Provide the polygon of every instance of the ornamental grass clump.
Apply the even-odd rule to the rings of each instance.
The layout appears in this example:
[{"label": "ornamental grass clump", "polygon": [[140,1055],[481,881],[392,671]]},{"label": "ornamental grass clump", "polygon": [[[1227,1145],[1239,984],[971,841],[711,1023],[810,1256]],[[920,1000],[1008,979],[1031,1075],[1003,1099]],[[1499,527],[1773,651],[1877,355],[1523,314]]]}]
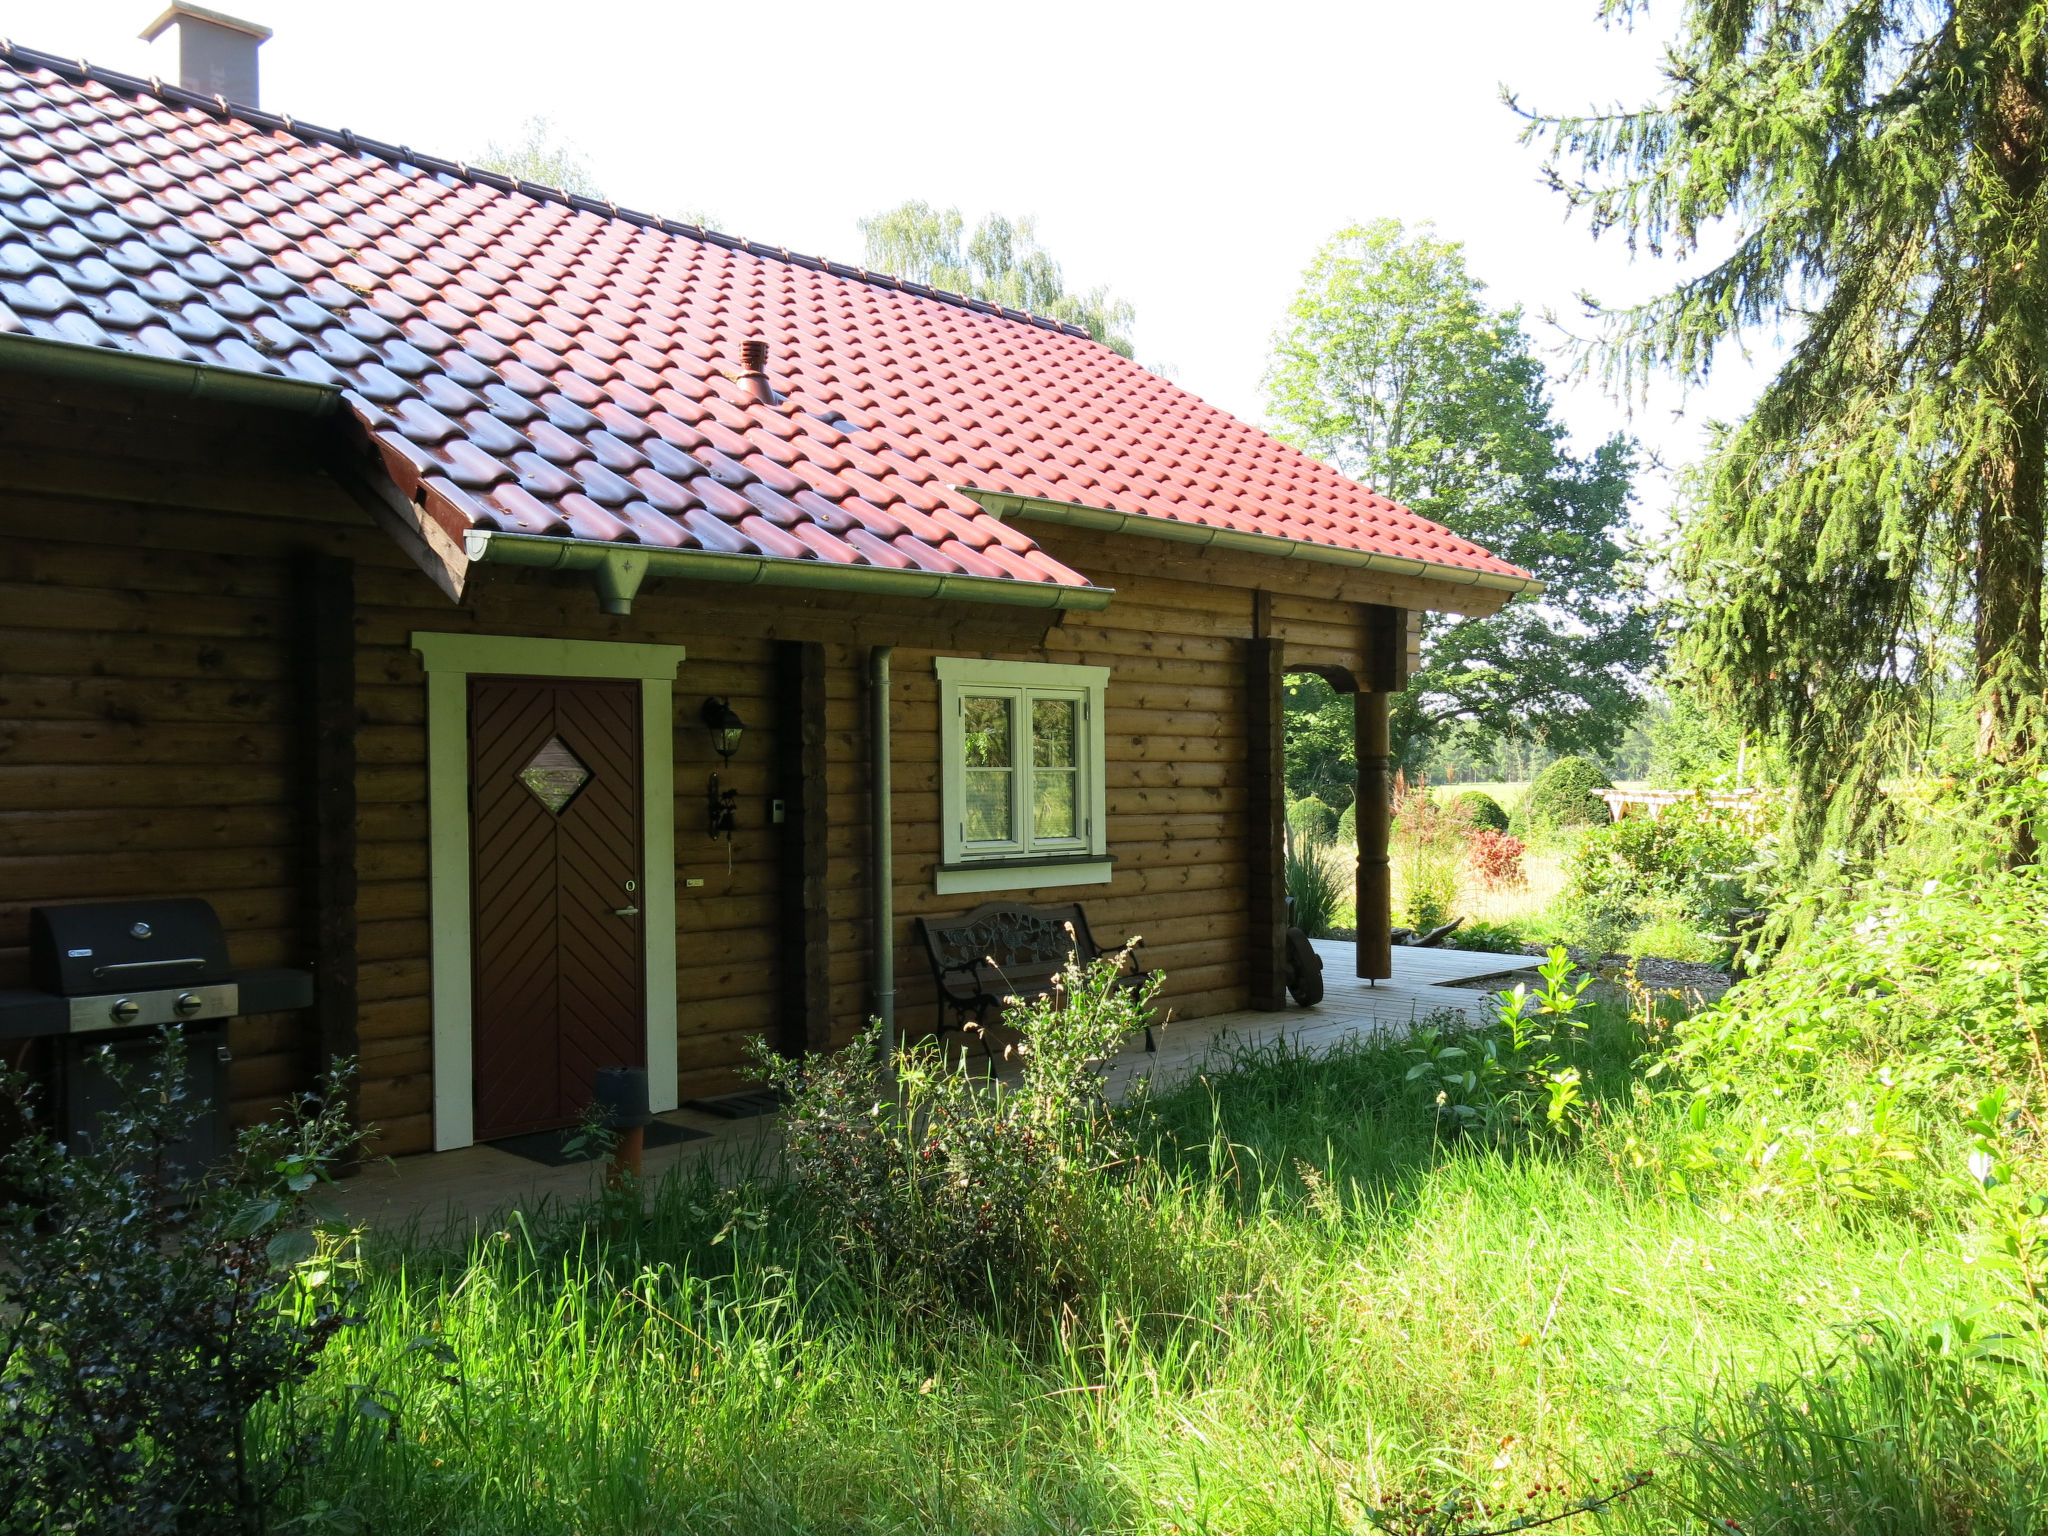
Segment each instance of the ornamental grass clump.
[{"label": "ornamental grass clump", "polygon": [[824,1239],[856,1273],[871,1274],[909,1312],[930,1313],[961,1309],[995,1316],[1029,1335],[1094,1286],[1118,1243],[1134,1240],[1114,1187],[1132,1170],[1135,1142],[1104,1099],[1100,1065],[1146,1024],[1164,977],[1155,970],[1137,988],[1123,984],[1129,950],[1083,965],[1072,958],[1048,996],[1008,1002],[1003,1023],[1016,1037],[1001,1056],[1015,1076],[990,1074],[965,1052],[955,1061],[937,1041],[920,1042],[883,1061],[877,1024],[843,1050],[792,1062],[760,1049],[762,1074],[790,1096],[783,1127],[789,1170]]},{"label": "ornamental grass clump", "polygon": [[1460,876],[1470,829],[1461,806],[1440,804],[1429,792],[1426,783],[1418,779],[1413,786],[1398,786],[1392,810],[1392,858],[1403,894],[1406,923],[1419,931],[1437,927],[1451,917],[1459,898]]}]

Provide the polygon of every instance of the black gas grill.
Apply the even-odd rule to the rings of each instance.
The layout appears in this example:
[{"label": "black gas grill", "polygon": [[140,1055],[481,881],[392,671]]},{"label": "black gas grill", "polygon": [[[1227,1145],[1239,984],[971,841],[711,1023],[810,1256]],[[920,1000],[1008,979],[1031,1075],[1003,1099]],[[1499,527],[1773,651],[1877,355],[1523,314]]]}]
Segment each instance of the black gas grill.
[{"label": "black gas grill", "polygon": [[313,998],[311,973],[297,970],[234,971],[229,964],[224,933],[211,904],[197,897],[163,900],[102,902],[30,909],[30,968],[34,991],[0,991],[0,1039],[75,1034],[213,1020],[307,1007]]},{"label": "black gas grill", "polygon": [[287,969],[235,971],[229,964],[225,936],[212,905],[199,897],[88,903],[30,909],[30,977],[35,990],[0,992],[0,1040],[50,1037],[59,1135],[69,1143],[88,1142],[99,1111],[116,1107],[117,1091],[98,1049],[107,1046],[117,1061],[137,1062],[153,1049],[160,1025],[182,1026],[194,1095],[213,1106],[177,1160],[195,1175],[218,1160],[227,1148],[227,1019],[310,1007],[314,996],[311,972]]}]

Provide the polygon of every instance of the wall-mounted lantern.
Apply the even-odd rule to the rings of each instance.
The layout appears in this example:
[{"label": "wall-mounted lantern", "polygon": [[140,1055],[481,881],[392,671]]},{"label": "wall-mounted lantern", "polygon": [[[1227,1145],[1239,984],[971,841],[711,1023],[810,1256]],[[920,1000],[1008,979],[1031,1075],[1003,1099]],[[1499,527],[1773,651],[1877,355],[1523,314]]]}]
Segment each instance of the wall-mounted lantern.
[{"label": "wall-mounted lantern", "polygon": [[704,723],[711,733],[713,748],[728,763],[738,750],[745,724],[731,707],[728,698],[714,697],[705,700],[701,713]]},{"label": "wall-mounted lantern", "polygon": [[[728,764],[739,747],[745,725],[725,697],[713,697],[705,700],[701,713],[702,720],[710,733],[713,748]],[[707,815],[709,835],[714,838],[724,836],[730,844],[736,830],[738,793],[733,789],[721,790],[719,775],[713,773],[709,780]]]}]

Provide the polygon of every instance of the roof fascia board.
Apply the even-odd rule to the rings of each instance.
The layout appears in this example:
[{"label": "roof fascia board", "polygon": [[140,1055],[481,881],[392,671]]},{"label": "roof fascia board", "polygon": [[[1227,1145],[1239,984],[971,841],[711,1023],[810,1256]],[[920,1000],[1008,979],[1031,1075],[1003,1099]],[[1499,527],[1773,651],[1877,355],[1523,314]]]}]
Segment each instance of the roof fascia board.
[{"label": "roof fascia board", "polygon": [[838,565],[825,562],[662,548],[472,529],[463,539],[470,563],[590,572],[605,613],[625,615],[646,576],[855,592],[869,595],[966,601],[1038,608],[1095,611],[1108,607],[1114,589],[927,572]]},{"label": "roof fascia board", "polygon": [[1020,518],[1167,540],[1275,558],[1300,560],[1539,596],[1546,585],[1534,577],[1512,577],[1497,573],[1315,543],[1050,500],[958,484],[952,489],[973,499],[998,519]]},{"label": "roof fascia board", "polygon": [[331,415],[339,406],[341,393],[337,387],[298,379],[16,333],[0,333],[0,369],[152,390],[188,398],[267,407],[315,416]]}]

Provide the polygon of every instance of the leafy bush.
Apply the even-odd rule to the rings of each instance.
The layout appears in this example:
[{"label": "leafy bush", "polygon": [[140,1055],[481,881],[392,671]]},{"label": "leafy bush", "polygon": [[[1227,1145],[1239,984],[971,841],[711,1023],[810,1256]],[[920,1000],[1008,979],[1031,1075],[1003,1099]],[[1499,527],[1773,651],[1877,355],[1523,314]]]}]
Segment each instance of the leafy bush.
[{"label": "leafy bush", "polygon": [[1523,841],[1502,831],[1482,827],[1467,840],[1466,865],[1476,884],[1485,891],[1519,890],[1527,886],[1524,864],[1526,846]]},{"label": "leafy bush", "polygon": [[139,1075],[112,1068],[123,1089],[121,1107],[101,1117],[90,1151],[61,1148],[37,1125],[30,1083],[19,1073],[0,1075],[0,1089],[29,1130],[0,1157],[0,1185],[11,1197],[0,1211],[0,1504],[6,1529],[145,1533],[256,1528],[290,1461],[311,1451],[310,1438],[294,1442],[283,1466],[256,1466],[246,1439],[251,1411],[308,1374],[328,1341],[346,1324],[335,1279],[348,1257],[309,1227],[305,1194],[355,1139],[342,1108],[347,1065],[338,1063],[321,1099],[305,1098],[289,1118],[241,1132],[229,1166],[201,1184],[180,1183],[165,1154],[189,1133],[200,1110],[189,1098],[183,1041],[173,1029],[154,1063]]},{"label": "leafy bush", "polygon": [[1291,901],[1291,922],[1311,938],[1327,937],[1336,915],[1353,892],[1352,870],[1347,859],[1328,844],[1290,843],[1286,853],[1284,872],[1286,892]]},{"label": "leafy bush", "polygon": [[1467,790],[1454,797],[1453,804],[1457,807],[1466,823],[1476,829],[1505,833],[1509,832],[1509,815],[1494,797],[1479,790]]},{"label": "leafy bush", "polygon": [[2048,885],[2039,866],[2014,871],[1927,880],[1914,889],[1879,886],[1864,898],[1823,917],[1711,1010],[1688,1023],[1677,1055],[1689,1077],[1729,1089],[1772,1094],[1811,1084],[1832,1073],[1882,1071],[1914,1094],[1963,1079],[2021,1082],[2033,1072],[2048,1011]]},{"label": "leafy bush", "polygon": [[1460,868],[1463,862],[1467,827],[1457,807],[1440,804],[1420,781],[1397,790],[1393,812],[1391,844],[1392,859],[1404,893],[1407,924],[1422,931],[1439,925],[1450,918],[1458,900]]},{"label": "leafy bush", "polygon": [[1683,802],[1667,807],[1659,817],[1631,816],[1589,831],[1566,858],[1564,901],[1591,910],[1613,910],[1624,921],[1660,917],[1718,927],[1725,923],[1728,912],[1746,899],[1743,868],[1755,858],[1754,846],[1742,828],[1699,802]]},{"label": "leafy bush", "polygon": [[1521,930],[1513,925],[1494,922],[1469,922],[1450,935],[1446,941],[1447,947],[1463,950],[1511,954],[1521,953],[1526,940]]},{"label": "leafy bush", "polygon": [[1356,846],[1358,841],[1356,801],[1346,806],[1339,817],[1336,839],[1338,843]]},{"label": "leafy bush", "polygon": [[1127,1134],[1108,1112],[1096,1066],[1146,1023],[1164,977],[1154,970],[1136,990],[1118,984],[1128,956],[1116,953],[1084,968],[1071,960],[1054,992],[1040,1000],[1010,1002],[1003,1020],[1019,1037],[1006,1054],[1022,1066],[1016,1086],[976,1073],[965,1058],[954,1064],[934,1041],[903,1050],[892,1064],[880,1060],[877,1025],[841,1051],[792,1062],[756,1045],[761,1074],[790,1097],[783,1126],[788,1167],[830,1242],[860,1269],[872,1269],[906,1309],[925,1313],[957,1307],[996,1313],[1025,1328],[1048,1321],[1088,1288],[1107,1259],[1116,1202],[1107,1183],[1133,1154]]},{"label": "leafy bush", "polygon": [[1292,802],[1286,809],[1286,819],[1292,842],[1298,844],[1327,844],[1337,836],[1340,822],[1338,813],[1318,798],[1308,797]]},{"label": "leafy bush", "polygon": [[1573,983],[1573,968],[1564,948],[1555,948],[1539,970],[1542,986],[1532,994],[1524,983],[1497,999],[1497,1018],[1474,1028],[1452,1009],[1433,1014],[1415,1030],[1407,1054],[1414,1060],[1405,1079],[1429,1099],[1440,1129],[1502,1141],[1536,1132],[1556,1137],[1573,1135],[1579,1128],[1583,1078],[1574,1060],[1578,1047],[1582,994],[1594,978],[1582,975]]},{"label": "leafy bush", "polygon": [[1594,791],[1613,787],[1610,779],[1590,760],[1580,757],[1563,757],[1552,763],[1538,775],[1518,808],[1530,832],[1541,834],[1608,823],[1612,818],[1605,801]]}]

